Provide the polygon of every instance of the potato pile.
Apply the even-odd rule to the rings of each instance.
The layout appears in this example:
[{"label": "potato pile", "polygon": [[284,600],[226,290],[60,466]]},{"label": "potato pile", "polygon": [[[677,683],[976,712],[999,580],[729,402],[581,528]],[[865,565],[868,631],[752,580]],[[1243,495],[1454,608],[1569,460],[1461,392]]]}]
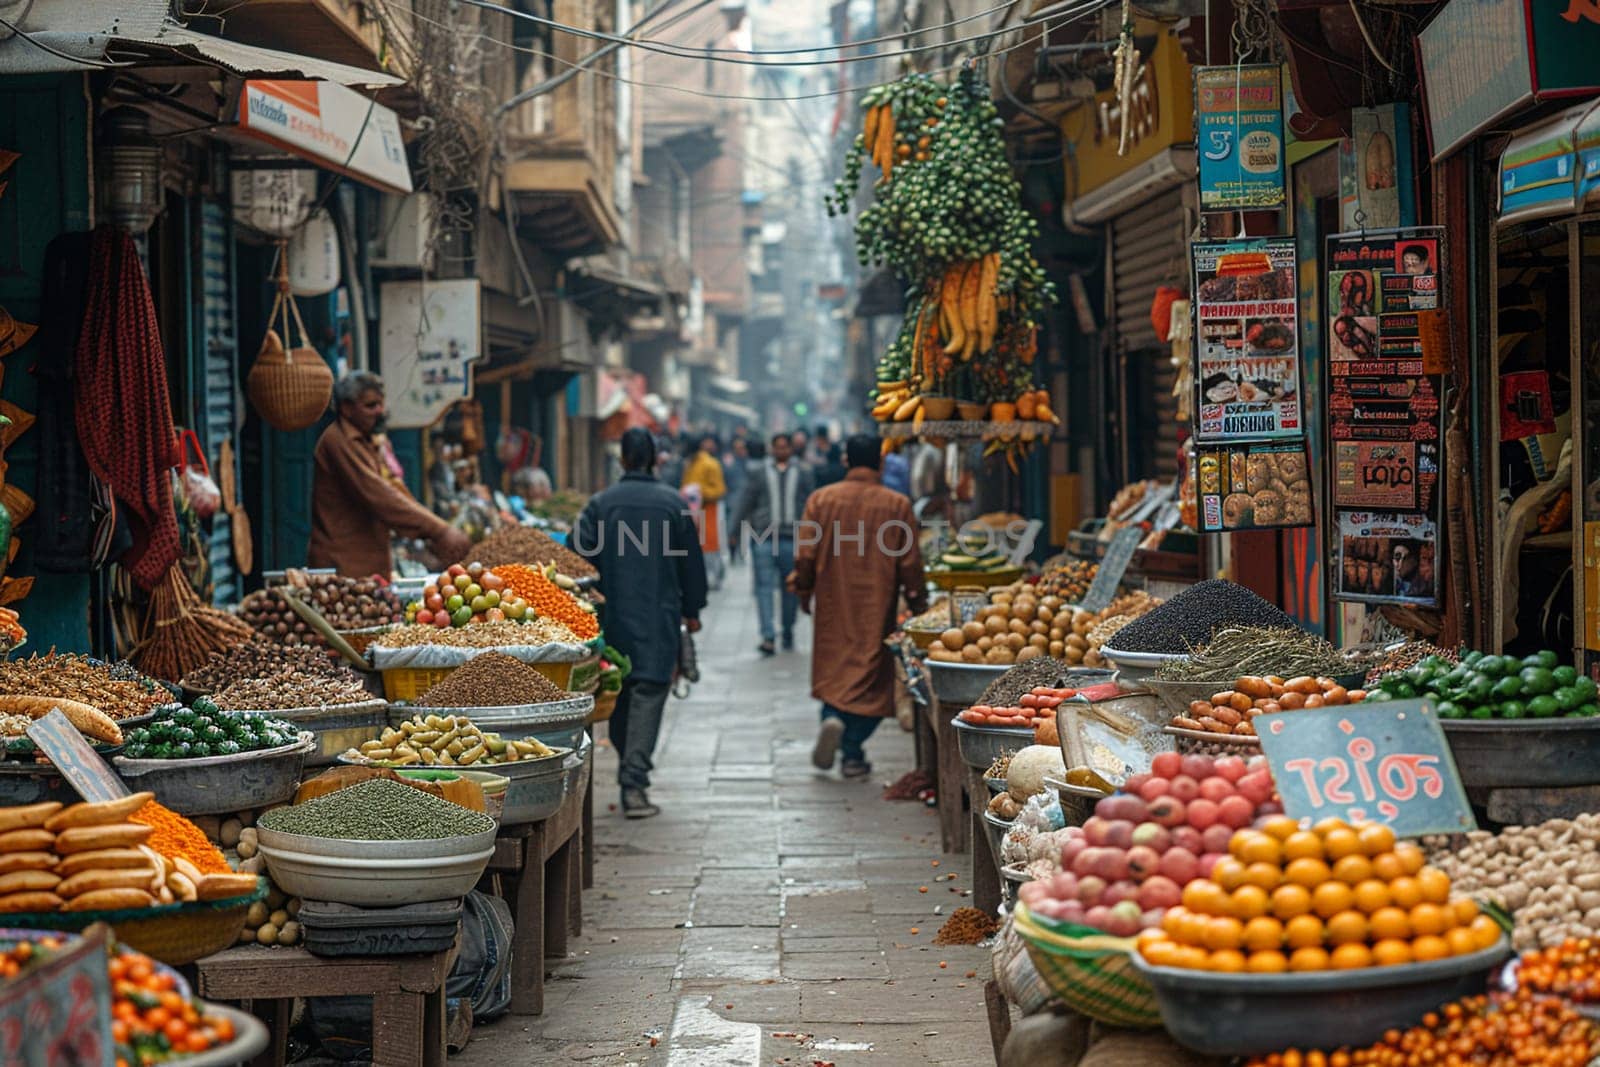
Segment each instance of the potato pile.
[{"label": "potato pile", "polygon": [[1017,583],[994,591],[990,594],[990,604],[979,610],[976,617],[959,628],[946,629],[928,648],[929,659],[941,662],[961,662],[973,664],[1010,665],[1047,655],[1064,658],[1072,611],[1061,597],[1050,595],[1038,597],[1030,584]]},{"label": "potato pile", "polygon": [[1584,813],[1571,820],[1556,819],[1531,827],[1508,827],[1498,834],[1481,831],[1469,832],[1464,848],[1447,836],[1425,838],[1431,863],[1446,872],[1461,891],[1480,899],[1491,899],[1516,917],[1512,943],[1519,952],[1556,945],[1568,938],[1600,937],[1600,813]]}]

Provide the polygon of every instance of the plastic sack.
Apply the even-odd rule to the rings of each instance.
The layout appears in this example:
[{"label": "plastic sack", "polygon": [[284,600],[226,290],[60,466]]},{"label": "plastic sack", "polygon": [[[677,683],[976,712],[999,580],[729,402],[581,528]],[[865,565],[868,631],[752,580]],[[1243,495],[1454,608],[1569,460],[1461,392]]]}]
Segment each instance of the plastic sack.
[{"label": "plastic sack", "polygon": [[[185,430],[180,433],[178,442],[179,464],[178,488],[188,505],[201,520],[208,520],[214,516],[221,506],[221,490],[211,476],[206,458],[197,436],[193,430]],[[194,461],[191,465],[191,454]]]},{"label": "plastic sack", "polygon": [[499,652],[525,663],[578,662],[595,656],[594,650],[586,644],[551,643],[543,645],[516,645],[476,648],[431,644],[395,648],[373,645],[368,647],[368,654],[375,669],[382,670],[401,668],[434,669],[460,667],[475,656],[488,652]]}]

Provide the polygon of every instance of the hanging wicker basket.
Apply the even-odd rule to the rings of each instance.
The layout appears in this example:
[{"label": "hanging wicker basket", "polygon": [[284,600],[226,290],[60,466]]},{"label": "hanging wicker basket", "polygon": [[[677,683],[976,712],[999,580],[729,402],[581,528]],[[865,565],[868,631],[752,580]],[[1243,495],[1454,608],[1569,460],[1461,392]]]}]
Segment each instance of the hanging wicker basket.
[{"label": "hanging wicker basket", "polygon": [[[246,393],[252,405],[268,424],[280,431],[298,431],[314,425],[328,409],[333,387],[333,374],[325,360],[311,345],[297,306],[289,290],[286,258],[280,254],[279,289],[269,320],[273,327],[281,318],[282,334],[270,326],[246,381]],[[301,345],[291,350],[285,348],[284,338],[289,338],[291,321],[298,329]]]}]

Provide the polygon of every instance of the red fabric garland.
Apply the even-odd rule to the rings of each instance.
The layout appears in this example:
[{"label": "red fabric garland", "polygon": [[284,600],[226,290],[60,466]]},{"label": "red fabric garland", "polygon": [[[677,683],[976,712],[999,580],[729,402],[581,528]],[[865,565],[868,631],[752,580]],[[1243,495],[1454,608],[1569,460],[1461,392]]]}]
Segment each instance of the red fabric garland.
[{"label": "red fabric garland", "polygon": [[176,436],[171,414],[164,354],[150,288],[132,236],[120,228],[103,226],[95,230],[91,244],[83,327],[75,355],[74,378],[78,433],[90,470],[111,488],[126,510],[134,540],[133,546],[119,561],[144,588],[154,588],[180,556],[180,540],[170,482]]}]

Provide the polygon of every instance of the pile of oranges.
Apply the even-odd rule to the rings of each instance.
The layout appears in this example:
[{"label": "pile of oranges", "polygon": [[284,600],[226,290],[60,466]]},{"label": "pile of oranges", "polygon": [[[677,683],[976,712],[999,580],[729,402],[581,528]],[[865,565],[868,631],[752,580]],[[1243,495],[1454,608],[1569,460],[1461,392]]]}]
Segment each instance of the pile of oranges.
[{"label": "pile of oranges", "polygon": [[1421,1025],[1404,1031],[1390,1030],[1379,1042],[1365,1048],[1330,1052],[1289,1050],[1249,1060],[1246,1067],[1411,1067],[1421,1064],[1455,1067],[1468,1064],[1486,1067],[1518,1067],[1531,1064],[1540,1067],[1582,1067],[1600,1052],[1600,1030],[1564,1003],[1523,989],[1514,994],[1471,997],[1425,1015]]},{"label": "pile of oranges", "polygon": [[1184,887],[1180,906],[1168,909],[1160,928],[1141,935],[1140,952],[1151,965],[1234,973],[1274,973],[1356,969],[1436,960],[1486,949],[1500,940],[1501,928],[1468,898],[1452,898],[1450,877],[1425,863],[1423,853],[1415,844],[1397,841],[1392,830],[1380,824],[1351,825],[1331,818],[1306,831],[1292,818],[1278,816],[1232,835],[1228,855],[1217,861],[1209,878],[1193,880]]},{"label": "pile of oranges", "polygon": [[1600,1002],[1600,941],[1589,938],[1567,940],[1556,946],[1525,954],[1519,964],[1517,985],[1539,992],[1553,994],[1575,1002],[1589,1004]]},{"label": "pile of oranges", "polygon": [[538,617],[549,618],[567,625],[581,640],[590,640],[599,634],[599,622],[594,613],[586,610],[572,596],[562,589],[539,568],[517,564],[495,567],[495,573],[503,580],[505,587],[527,603]]}]

